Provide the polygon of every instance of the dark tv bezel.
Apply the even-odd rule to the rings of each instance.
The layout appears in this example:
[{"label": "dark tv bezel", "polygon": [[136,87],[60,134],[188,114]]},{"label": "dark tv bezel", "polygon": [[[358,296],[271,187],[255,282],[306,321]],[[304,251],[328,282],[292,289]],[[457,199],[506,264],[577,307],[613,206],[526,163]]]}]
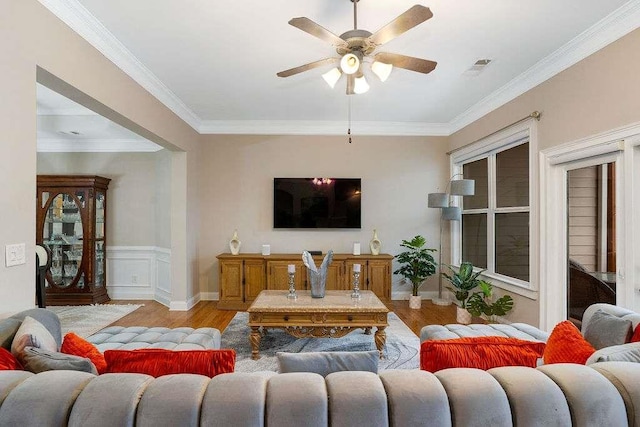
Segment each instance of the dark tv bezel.
[{"label": "dark tv bezel", "polygon": [[[272,225],[274,230],[356,230],[362,228],[362,200],[360,197],[359,212],[359,217],[358,226],[328,227],[302,227],[276,226],[276,180],[291,180],[310,181],[314,179],[314,177],[275,177],[273,180],[273,194]],[[341,181],[358,181],[360,190],[362,195],[362,178],[348,177],[331,178],[331,180]]]}]

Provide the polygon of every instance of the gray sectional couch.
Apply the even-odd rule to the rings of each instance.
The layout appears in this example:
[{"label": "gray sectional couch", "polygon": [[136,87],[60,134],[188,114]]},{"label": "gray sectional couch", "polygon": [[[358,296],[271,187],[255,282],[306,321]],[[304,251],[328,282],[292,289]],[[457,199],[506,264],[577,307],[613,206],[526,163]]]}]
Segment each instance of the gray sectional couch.
[{"label": "gray sectional couch", "polygon": [[325,378],[314,373],[236,373],[220,375],[211,379],[199,375],[180,374],[154,378],[140,374],[105,374],[100,376],[74,371],[52,371],[36,374],[19,371],[0,371],[0,425],[5,426],[286,426],[487,426],[611,426],[640,425],[640,364],[625,362],[604,362],[588,366],[564,364],[550,365],[537,368],[505,367],[485,371],[461,368],[443,370],[434,374],[416,370],[390,370],[379,373],[348,371],[332,373]]}]

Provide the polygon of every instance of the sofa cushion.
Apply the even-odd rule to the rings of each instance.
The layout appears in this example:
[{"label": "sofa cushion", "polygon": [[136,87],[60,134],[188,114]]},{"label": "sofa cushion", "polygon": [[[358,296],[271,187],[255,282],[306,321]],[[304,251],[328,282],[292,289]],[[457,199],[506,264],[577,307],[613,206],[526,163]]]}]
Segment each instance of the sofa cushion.
[{"label": "sofa cushion", "polygon": [[185,350],[175,351],[163,349],[139,349],[137,350],[107,350],[104,355],[107,363],[107,373],[140,373],[157,377],[165,375],[183,373],[198,374],[213,377],[219,374],[234,372],[236,353],[233,349],[213,350]]},{"label": "sofa cushion", "polygon": [[90,359],[95,366],[99,374],[106,373],[107,364],[104,356],[94,345],[83,338],[72,332],[68,332],[65,336],[62,343],[61,350],[62,353],[68,354]]},{"label": "sofa cushion", "polygon": [[11,352],[4,348],[0,348],[0,370],[23,370],[23,368],[19,361],[15,357]]},{"label": "sofa cushion", "polygon": [[567,320],[556,325],[552,331],[545,348],[543,358],[545,364],[566,363],[570,363],[585,364],[586,361],[595,351],[592,345],[586,341],[580,332],[574,324]]},{"label": "sofa cushion", "polygon": [[26,316],[15,335],[12,343],[11,350],[12,354],[26,367],[25,361],[23,360],[25,348],[28,347],[42,348],[44,350],[52,352],[56,352],[58,348],[56,341],[52,335],[43,324],[29,316]]},{"label": "sofa cushion", "polygon": [[89,359],[34,347],[26,347],[23,352],[23,363],[25,370],[35,373],[56,370],[67,370],[87,372],[97,375],[97,371],[94,365]]},{"label": "sofa cushion", "polygon": [[597,310],[591,317],[589,324],[585,327],[584,337],[596,350],[615,345],[620,345],[630,341],[632,333],[632,322],[628,320],[610,314],[601,310]]},{"label": "sofa cushion", "polygon": [[420,362],[421,369],[432,372],[438,371],[442,369],[458,367],[476,368],[485,370],[501,366],[523,366],[536,367],[538,358],[542,357],[545,346],[542,342],[527,341],[514,338],[488,336],[484,337],[475,337],[444,340],[431,340],[421,343]]},{"label": "sofa cushion", "polygon": [[622,361],[640,363],[640,343],[638,342],[606,347],[596,351],[587,359],[586,363],[587,365],[598,362],[615,361]]},{"label": "sofa cushion", "polygon": [[15,334],[21,325],[22,321],[17,319],[10,318],[0,320],[0,347],[10,350]]},{"label": "sofa cushion", "polygon": [[366,371],[376,373],[378,372],[379,353],[376,349],[371,351],[335,352],[317,352],[295,353],[277,352],[277,357],[280,373],[299,372],[310,372],[319,374],[325,377],[330,373],[342,371]]}]

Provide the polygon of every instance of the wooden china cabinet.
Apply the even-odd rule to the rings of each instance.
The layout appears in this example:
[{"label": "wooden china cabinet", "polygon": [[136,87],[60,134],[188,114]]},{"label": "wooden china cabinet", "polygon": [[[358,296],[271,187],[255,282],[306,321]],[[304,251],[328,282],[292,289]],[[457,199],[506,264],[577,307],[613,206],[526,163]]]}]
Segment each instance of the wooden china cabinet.
[{"label": "wooden china cabinet", "polygon": [[36,237],[37,243],[45,245],[51,252],[51,266],[46,276],[46,305],[76,305],[102,303],[109,301],[106,286],[106,240],[107,192],[110,179],[98,176],[80,175],[37,175],[37,224]]}]

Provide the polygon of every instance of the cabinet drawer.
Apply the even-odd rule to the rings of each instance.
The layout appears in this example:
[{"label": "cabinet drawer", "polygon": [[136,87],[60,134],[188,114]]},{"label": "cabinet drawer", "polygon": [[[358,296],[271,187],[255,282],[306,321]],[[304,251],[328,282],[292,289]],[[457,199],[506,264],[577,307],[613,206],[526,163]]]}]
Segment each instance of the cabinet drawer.
[{"label": "cabinet drawer", "polygon": [[338,325],[361,324],[373,325],[378,324],[387,324],[387,320],[386,313],[291,313],[287,314],[283,313],[251,313],[249,323],[257,323],[263,325],[298,325],[302,326],[318,324]]}]

